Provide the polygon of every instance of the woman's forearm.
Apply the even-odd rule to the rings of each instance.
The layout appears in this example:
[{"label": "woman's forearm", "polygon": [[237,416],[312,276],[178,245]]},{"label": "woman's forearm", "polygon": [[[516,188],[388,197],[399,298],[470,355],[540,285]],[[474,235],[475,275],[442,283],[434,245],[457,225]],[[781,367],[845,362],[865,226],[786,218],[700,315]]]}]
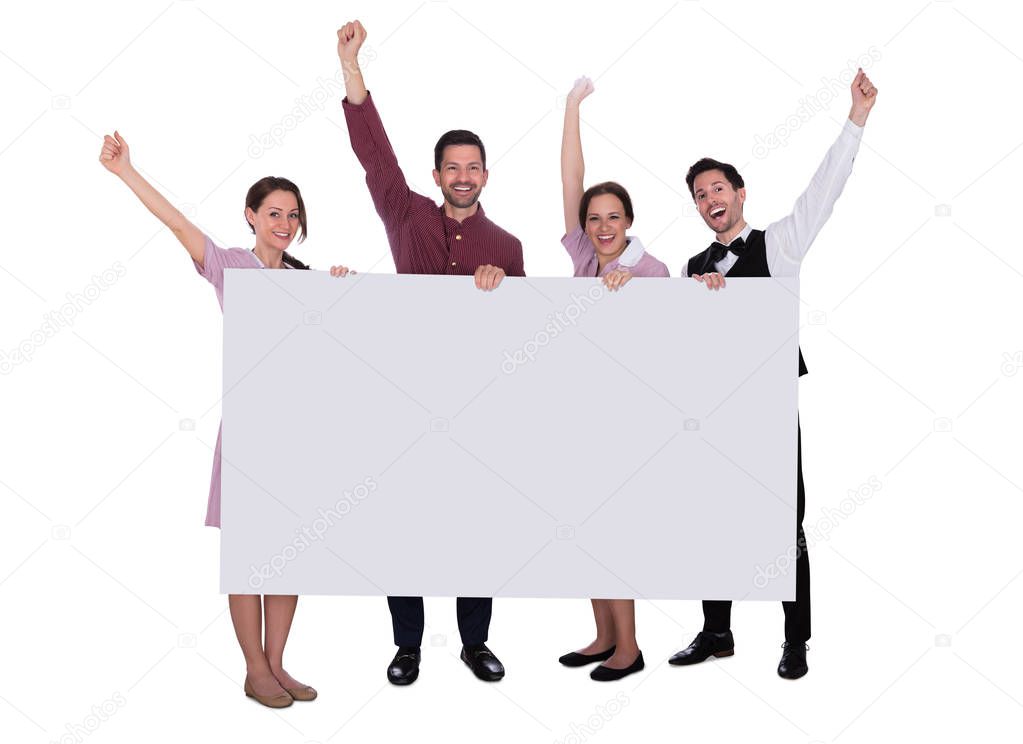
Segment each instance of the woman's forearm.
[{"label": "woman's forearm", "polygon": [[152,214],[171,230],[174,235],[198,264],[203,265],[205,249],[205,235],[192,223],[133,167],[128,167],[119,177],[126,184]]}]

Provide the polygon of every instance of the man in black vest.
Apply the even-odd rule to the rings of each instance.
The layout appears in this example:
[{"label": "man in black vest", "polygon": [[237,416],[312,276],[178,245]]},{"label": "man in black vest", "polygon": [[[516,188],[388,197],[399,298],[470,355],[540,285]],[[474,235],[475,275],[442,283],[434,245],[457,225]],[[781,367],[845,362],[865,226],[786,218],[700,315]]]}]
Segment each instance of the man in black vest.
[{"label": "man in black vest", "polygon": [[[746,195],[743,179],[732,165],[707,158],[701,159],[690,168],[685,181],[705,223],[715,232],[716,242],[689,260],[685,273],[715,290],[725,286],[725,277],[797,276],[802,260],[816,236],[830,215],[850,173],[866,120],[876,100],[877,91],[861,68],[851,84],[852,105],[849,117],[838,139],[828,152],[806,191],[798,199],[791,215],[768,226],[767,230],[753,230],[743,219],[743,205]],[[797,679],[807,673],[806,642],[810,637],[810,578],[805,536],[802,525],[805,509],[805,498],[801,462],[801,431],[797,438],[797,523],[796,600],[783,602],[786,637],[777,673],[784,678]],[[731,601],[704,600],[704,628],[687,648],[671,657],[669,664],[688,665],[704,661],[711,656],[724,657],[734,654],[734,642],[730,627]],[[807,374],[801,352],[799,356],[799,375]]]}]

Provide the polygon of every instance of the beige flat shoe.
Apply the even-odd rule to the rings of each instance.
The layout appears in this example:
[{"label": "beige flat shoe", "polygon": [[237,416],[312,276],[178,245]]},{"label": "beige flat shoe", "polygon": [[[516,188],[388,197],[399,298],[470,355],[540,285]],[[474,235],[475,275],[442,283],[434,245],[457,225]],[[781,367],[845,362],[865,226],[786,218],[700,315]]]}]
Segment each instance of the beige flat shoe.
[{"label": "beige flat shoe", "polygon": [[243,688],[246,696],[269,708],[282,708],[290,706],[294,702],[294,698],[288,693],[282,693],[271,696],[264,696],[256,694],[251,685],[248,679],[246,679]]},{"label": "beige flat shoe", "polygon": [[311,686],[306,685],[299,688],[285,688],[287,694],[296,701],[312,701],[316,699],[318,695],[317,691]]}]

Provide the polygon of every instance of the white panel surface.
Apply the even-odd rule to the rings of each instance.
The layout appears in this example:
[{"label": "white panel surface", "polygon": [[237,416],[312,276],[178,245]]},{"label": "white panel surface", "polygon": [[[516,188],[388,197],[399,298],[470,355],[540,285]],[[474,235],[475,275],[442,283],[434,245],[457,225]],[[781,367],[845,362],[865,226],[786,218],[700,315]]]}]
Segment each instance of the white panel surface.
[{"label": "white panel surface", "polygon": [[324,272],[229,270],[225,280],[222,591],[230,593],[731,599],[793,599],[795,571],[771,573],[794,556],[796,479],[798,281],[739,278],[717,293],[685,279],[636,279],[617,293],[607,293],[596,279],[506,279],[494,293],[475,290],[471,277],[362,275],[338,280]]}]

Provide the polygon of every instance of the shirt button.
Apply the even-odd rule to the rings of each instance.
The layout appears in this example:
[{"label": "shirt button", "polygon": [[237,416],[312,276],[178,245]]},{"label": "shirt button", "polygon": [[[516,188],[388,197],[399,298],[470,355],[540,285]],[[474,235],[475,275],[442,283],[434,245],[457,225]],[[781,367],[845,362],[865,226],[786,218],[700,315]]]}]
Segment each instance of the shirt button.
[{"label": "shirt button", "polygon": [[457,263],[456,262],[452,262],[451,265],[453,267],[457,265]]},{"label": "shirt button", "polygon": [[458,233],[455,237],[456,240],[461,240],[462,238],[463,237],[459,234]]}]

